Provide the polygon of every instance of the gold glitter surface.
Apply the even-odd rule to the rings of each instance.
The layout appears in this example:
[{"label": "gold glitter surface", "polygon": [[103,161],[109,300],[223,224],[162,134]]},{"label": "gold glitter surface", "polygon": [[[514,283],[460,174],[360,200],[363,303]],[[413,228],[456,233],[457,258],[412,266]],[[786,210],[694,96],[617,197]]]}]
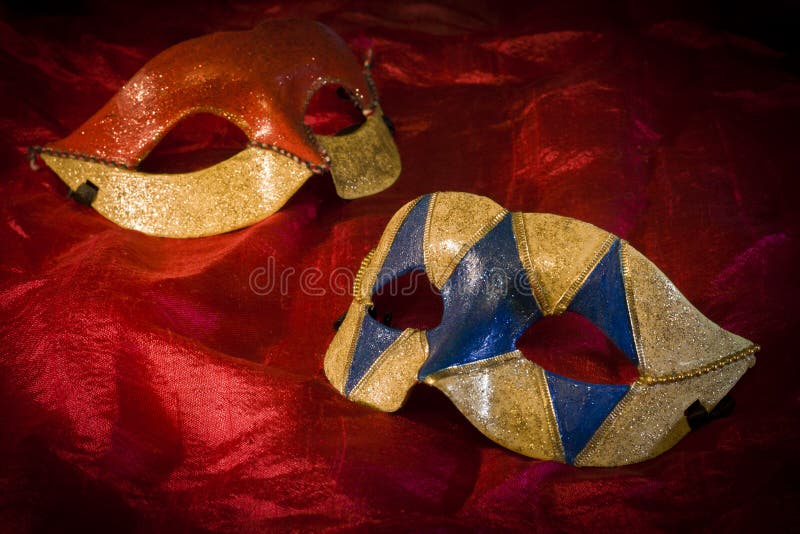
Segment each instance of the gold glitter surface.
[{"label": "gold glitter surface", "polygon": [[708,319],[689,303],[668,278],[651,262],[627,243],[622,242],[623,273],[635,335],[641,371],[645,374],[656,376],[691,372],[697,368],[753,346],[750,341],[725,330]]},{"label": "gold glitter surface", "polygon": [[399,154],[391,133],[384,122],[381,111],[378,107],[358,129],[351,133],[337,136],[316,136],[316,140],[327,152],[331,160],[331,172],[337,192],[342,198],[353,199],[377,193],[391,186],[397,179],[401,171],[401,164]]},{"label": "gold glitter surface", "polygon": [[527,359],[518,351],[514,352],[451,369],[446,369],[429,377],[425,381],[444,392],[473,425],[489,438],[501,445],[524,455],[540,459],[564,461],[564,455],[543,369]]},{"label": "gold glitter surface", "polygon": [[673,446],[690,430],[684,414],[685,410],[698,399],[710,412],[755,361],[755,356],[749,356],[709,373],[676,382],[650,385],[639,382],[634,383],[630,390],[601,425],[584,449],[578,454],[575,464],[581,466],[617,466],[643,461],[658,455]]},{"label": "gold glitter surface", "polygon": [[345,317],[327,351],[324,360],[324,372],[329,381],[338,392],[345,396],[345,386],[360,329],[367,310],[366,306],[354,300],[351,304]]},{"label": "gold glitter surface", "polygon": [[441,288],[469,249],[500,221],[507,211],[490,199],[476,195],[464,193],[441,192],[432,194],[429,203],[423,247],[424,263],[428,277],[437,288]]},{"label": "gold glitter surface", "polygon": [[273,151],[250,147],[230,158],[203,170],[180,174],[151,174],[108,166],[103,164],[42,154],[43,158],[73,191],[88,180],[98,186],[97,196],[91,207],[120,226],[156,236],[183,238],[211,235],[244,227],[254,223],[277,211],[312,174],[306,166]]},{"label": "gold glitter surface", "polygon": [[550,214],[526,213],[513,213],[513,226],[520,256],[529,278],[538,304],[545,315],[563,313],[580,287],[592,270],[609,249],[614,239],[613,235],[590,224],[569,218]]},{"label": "gold glitter surface", "polygon": [[400,227],[409,213],[419,201],[421,197],[418,197],[401,207],[391,218],[384,231],[376,248],[370,251],[371,257],[370,261],[363,262],[359,271],[358,284],[356,288],[359,292],[353,298],[362,302],[371,302],[372,290],[378,275],[396,235]]},{"label": "gold glitter surface", "polygon": [[411,388],[417,381],[417,373],[428,356],[428,350],[427,339],[424,333],[418,330],[406,329],[396,341],[389,346],[374,363],[350,393],[349,400],[386,412],[392,412],[398,410],[404,403]]}]

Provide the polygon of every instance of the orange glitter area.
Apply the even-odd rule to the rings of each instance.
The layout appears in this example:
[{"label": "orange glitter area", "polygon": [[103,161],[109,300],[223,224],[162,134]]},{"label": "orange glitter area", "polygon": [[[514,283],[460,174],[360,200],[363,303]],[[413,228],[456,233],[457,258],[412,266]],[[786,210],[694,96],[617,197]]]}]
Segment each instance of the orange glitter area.
[{"label": "orange glitter area", "polygon": [[361,67],[342,39],[329,28],[317,22],[300,20],[275,20],[264,22],[252,30],[215,33],[180,43],[164,51],[142,67],[103,108],[66,138],[48,145],[49,149],[89,155],[130,167],[138,165],[174,125],[187,116],[202,112],[223,116],[241,128],[253,144],[275,146],[309,164],[326,166],[324,153],[304,126],[303,117],[309,98],[322,86],[331,83],[341,84],[350,91],[356,104],[364,110],[373,108],[372,97]]}]

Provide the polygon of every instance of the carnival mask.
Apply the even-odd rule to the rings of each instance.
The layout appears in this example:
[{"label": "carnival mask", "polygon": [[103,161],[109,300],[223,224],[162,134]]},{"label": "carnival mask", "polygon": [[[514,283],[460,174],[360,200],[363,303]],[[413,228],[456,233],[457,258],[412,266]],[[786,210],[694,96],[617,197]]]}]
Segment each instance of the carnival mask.
[{"label": "carnival mask", "polygon": [[[441,390],[480,431],[501,445],[525,455],[583,466],[615,466],[647,460],[671,447],[691,429],[686,410],[713,410],[755,360],[756,345],[715,325],[694,308],[657,267],[625,241],[587,223],[555,215],[531,213],[510,213],[488,198],[462,193],[436,193],[418,198],[403,207],[391,219],[377,247],[364,259],[354,285],[354,298],[325,357],[324,372],[334,387],[349,399],[387,412],[400,409],[410,388],[420,380]],[[514,345],[522,333],[542,316],[576,311],[597,326],[638,367],[640,377],[630,384],[588,383],[557,375],[526,359]],[[416,269],[423,270],[442,294],[443,314],[439,325],[429,330],[393,329],[370,316],[372,294],[389,282]]]},{"label": "carnival mask", "polygon": [[[44,147],[32,147],[32,157],[40,156],[78,196],[110,220],[122,226],[156,236],[189,237],[216,234],[250,225],[277,211],[312,174],[330,171],[339,195],[348,199],[373,194],[390,186],[400,174],[399,155],[381,111],[367,61],[362,69],[342,40],[326,26],[311,21],[279,20],[264,22],[253,30],[216,33],[178,44],[152,59],[97,113],[69,136]],[[180,174],[151,174],[137,171],[137,166],[180,120],[197,113],[214,113],[232,122],[249,137],[248,147],[232,157],[203,170]],[[314,135],[304,123],[304,114],[311,96],[326,84],[339,84],[367,119],[357,130],[334,136]]]}]

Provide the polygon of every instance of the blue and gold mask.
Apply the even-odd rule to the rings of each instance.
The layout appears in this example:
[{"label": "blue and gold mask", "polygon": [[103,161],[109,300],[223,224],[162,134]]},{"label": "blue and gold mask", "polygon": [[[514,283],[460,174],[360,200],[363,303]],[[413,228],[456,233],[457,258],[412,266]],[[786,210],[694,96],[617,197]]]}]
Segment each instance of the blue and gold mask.
[{"label": "blue and gold mask", "polygon": [[[712,410],[755,361],[756,345],[719,327],[696,310],[656,266],[623,240],[588,223],[550,214],[510,213],[486,197],[450,192],[425,195],[405,205],[392,217],[377,247],[364,259],[354,286],[354,299],[325,357],[325,372],[332,385],[348,399],[388,412],[400,409],[411,387],[420,381],[440,389],[479,430],[497,443],[527,456],[582,466],[617,466],[646,460],[668,450],[690,430],[687,409]],[[629,384],[606,384],[577,381],[548,371],[524,357],[515,344],[524,331],[539,318],[568,311],[582,315],[604,332],[639,370],[639,378]],[[442,294],[443,314],[439,325],[429,330],[391,328],[370,316],[372,295],[384,285],[413,270],[423,270]]]}]

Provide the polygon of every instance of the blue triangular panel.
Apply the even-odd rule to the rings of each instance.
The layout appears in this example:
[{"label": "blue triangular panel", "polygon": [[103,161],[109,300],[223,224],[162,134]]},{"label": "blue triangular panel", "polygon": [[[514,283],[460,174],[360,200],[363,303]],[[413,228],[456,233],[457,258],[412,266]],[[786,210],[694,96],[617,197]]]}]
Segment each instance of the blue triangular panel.
[{"label": "blue triangular panel", "polygon": [[546,377],[562,442],[566,462],[572,464],[576,456],[583,448],[597,429],[629,389],[629,385],[591,384],[577,381],[547,372]]},{"label": "blue triangular panel", "polygon": [[419,379],[448,367],[461,365],[488,358],[514,350],[516,341],[531,323],[542,316],[531,291],[526,277],[521,284],[519,275],[526,276],[520,260],[513,232],[512,217],[508,214],[466,253],[442,288],[444,311],[441,324],[427,332],[428,343],[431,356],[419,371]]},{"label": "blue triangular panel", "polygon": [[[414,206],[398,229],[377,278],[373,291],[377,291],[385,284],[415,269],[420,269],[424,267],[422,247],[424,227],[427,216],[430,195],[424,195]],[[387,327],[367,314],[363,320],[354,352],[353,358],[345,386],[345,394],[349,394],[378,358],[401,334],[402,330]]]},{"label": "blue triangular panel", "polygon": [[401,334],[403,330],[389,328],[366,314],[362,324],[345,387],[345,394],[348,395],[379,357]]},{"label": "blue triangular panel", "polygon": [[416,269],[424,269],[423,244],[424,229],[431,195],[424,195],[417,203],[408,214],[398,230],[376,279],[373,291],[377,291],[383,286],[393,280]]},{"label": "blue triangular panel", "polygon": [[608,252],[597,265],[574,297],[567,310],[578,313],[588,319],[605,333],[629,358],[634,364],[638,365],[638,361],[626,299],[620,259],[620,241],[616,240]]}]

